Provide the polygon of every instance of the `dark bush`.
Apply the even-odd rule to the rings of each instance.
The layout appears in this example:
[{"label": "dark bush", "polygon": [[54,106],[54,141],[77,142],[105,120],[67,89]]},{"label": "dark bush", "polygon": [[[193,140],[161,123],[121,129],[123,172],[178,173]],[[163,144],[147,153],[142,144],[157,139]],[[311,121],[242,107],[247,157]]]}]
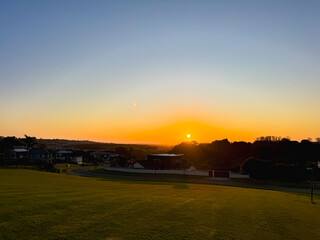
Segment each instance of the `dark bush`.
[{"label": "dark bush", "polygon": [[250,175],[250,177],[258,179],[273,179],[275,174],[275,164],[270,161],[265,160],[257,159],[253,157],[250,157],[242,164],[241,169],[242,172]]},{"label": "dark bush", "polygon": [[281,164],[277,166],[276,165],[275,178],[275,179],[283,181],[292,181],[296,182],[300,181],[304,178],[306,177],[306,172],[305,168],[293,166],[290,166]]}]

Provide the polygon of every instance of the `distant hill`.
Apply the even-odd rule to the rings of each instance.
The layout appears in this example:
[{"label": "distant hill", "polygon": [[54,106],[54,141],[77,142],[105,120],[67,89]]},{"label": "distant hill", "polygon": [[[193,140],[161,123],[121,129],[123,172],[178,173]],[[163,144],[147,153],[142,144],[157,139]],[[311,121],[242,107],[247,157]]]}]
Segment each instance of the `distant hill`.
[{"label": "distant hill", "polygon": [[172,146],[155,145],[141,144],[131,144],[109,143],[104,143],[85,140],[77,140],[55,139],[36,139],[37,145],[52,149],[61,149],[84,150],[100,150],[115,151],[119,151],[119,149],[128,149],[134,151],[142,152],[146,154],[157,153],[164,153],[170,151],[172,148]]}]

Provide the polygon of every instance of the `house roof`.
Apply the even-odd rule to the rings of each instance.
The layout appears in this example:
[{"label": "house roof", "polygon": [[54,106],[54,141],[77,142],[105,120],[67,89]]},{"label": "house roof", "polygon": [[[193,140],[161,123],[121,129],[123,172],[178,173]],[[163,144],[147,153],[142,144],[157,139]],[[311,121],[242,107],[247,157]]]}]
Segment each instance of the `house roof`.
[{"label": "house roof", "polygon": [[49,151],[45,149],[31,149],[30,152],[32,154],[45,154],[49,153]]},{"label": "house roof", "polygon": [[132,165],[136,168],[144,168],[144,167],[141,163],[137,162]]},{"label": "house roof", "polygon": [[154,169],[155,167],[155,165],[153,161],[145,160],[141,160],[143,161],[137,161],[137,163],[138,163],[144,167],[144,168],[149,169]]},{"label": "house roof", "polygon": [[56,153],[61,154],[70,154],[73,152],[69,150],[61,150]]},{"label": "house roof", "polygon": [[185,155],[183,154],[173,154],[166,153],[162,154],[149,154],[149,156],[158,157],[176,157]]},{"label": "house roof", "polygon": [[28,152],[27,149],[23,148],[16,148],[15,147],[14,152],[19,153],[27,153]]}]

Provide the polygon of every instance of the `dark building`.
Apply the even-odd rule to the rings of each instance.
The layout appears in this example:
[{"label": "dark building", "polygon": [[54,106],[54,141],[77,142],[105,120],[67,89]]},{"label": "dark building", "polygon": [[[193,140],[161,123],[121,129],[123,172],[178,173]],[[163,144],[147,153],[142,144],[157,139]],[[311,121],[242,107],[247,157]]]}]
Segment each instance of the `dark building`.
[{"label": "dark building", "polygon": [[147,155],[147,159],[144,161],[139,161],[139,162],[144,168],[153,169],[183,169],[187,167],[186,162],[184,158],[184,154],[149,154],[151,155]]},{"label": "dark building", "polygon": [[22,147],[18,147],[20,148],[14,148],[13,152],[15,156],[16,159],[27,159],[28,157],[28,150]]},{"label": "dark building", "polygon": [[30,152],[30,158],[32,163],[41,162],[48,162],[46,163],[52,162],[53,157],[51,152],[45,149],[31,149]]}]

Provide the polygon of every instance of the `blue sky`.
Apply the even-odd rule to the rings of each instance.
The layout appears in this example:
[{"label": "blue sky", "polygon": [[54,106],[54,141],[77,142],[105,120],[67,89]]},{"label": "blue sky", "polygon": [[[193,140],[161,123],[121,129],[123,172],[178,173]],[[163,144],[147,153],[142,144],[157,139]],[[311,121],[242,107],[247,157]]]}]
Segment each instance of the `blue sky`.
[{"label": "blue sky", "polygon": [[[0,135],[20,135],[25,133],[50,137],[82,138],[107,141],[135,141],[134,137],[121,133],[122,138],[116,138],[116,129],[133,129],[138,133],[144,125],[150,130],[179,121],[196,121],[227,129],[226,137],[237,139],[237,131],[244,130],[243,136],[248,140],[257,134],[280,135],[289,135],[294,138],[315,137],[320,136],[320,96],[320,67],[320,1],[8,1],[0,0],[0,109],[4,116],[0,121]],[[78,135],[65,129],[73,123],[87,129],[95,123],[103,130],[101,136],[94,130]],[[57,126],[53,132],[47,132],[48,126]],[[134,102],[138,109],[131,111]],[[202,136],[198,139],[206,139],[213,136]],[[63,115],[65,120],[56,117]]]}]

